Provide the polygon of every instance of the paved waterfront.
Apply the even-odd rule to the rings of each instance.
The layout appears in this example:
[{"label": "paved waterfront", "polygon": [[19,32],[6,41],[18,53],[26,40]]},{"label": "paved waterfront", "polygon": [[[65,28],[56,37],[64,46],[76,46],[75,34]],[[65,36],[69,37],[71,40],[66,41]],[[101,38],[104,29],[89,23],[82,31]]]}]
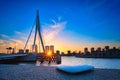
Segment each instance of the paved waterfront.
[{"label": "paved waterfront", "polygon": [[0,80],[119,80],[120,78],[120,70],[114,69],[93,69],[95,70],[90,72],[78,74],[75,75],[64,73],[60,71],[56,70],[56,68],[51,66],[35,66],[31,64],[25,65],[6,65],[0,64]]}]

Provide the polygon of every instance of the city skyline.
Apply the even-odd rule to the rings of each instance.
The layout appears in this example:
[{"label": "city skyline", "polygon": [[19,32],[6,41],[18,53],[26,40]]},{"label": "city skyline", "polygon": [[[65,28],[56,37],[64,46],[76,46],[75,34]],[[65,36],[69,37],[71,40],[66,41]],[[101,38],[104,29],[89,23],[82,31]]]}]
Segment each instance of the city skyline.
[{"label": "city skyline", "polygon": [[[24,1],[16,0],[18,1],[12,0],[1,0],[0,3],[1,7],[0,8],[1,13],[0,14],[0,42],[0,47],[1,49],[5,49],[10,46],[14,47],[15,46],[19,49],[23,48],[24,45],[26,41],[35,19],[36,13],[36,9],[38,9],[40,13],[40,21],[42,29],[43,36],[45,44],[46,45],[54,45],[56,51],[57,50],[63,51],[65,52],[68,50],[75,51],[75,50],[79,51],[84,51],[85,46],[89,48],[93,47],[97,48],[98,47],[103,47],[107,45],[113,47],[120,47],[120,37],[119,39],[120,33],[119,34],[120,26],[120,22],[119,24],[120,18],[120,7],[119,5],[120,1],[118,0],[111,1],[107,0],[93,1],[95,0],[87,0],[83,1],[79,0],[69,0],[71,1],[66,0],[66,1],[62,0],[58,0],[57,2],[54,0],[49,1],[45,0],[22,0]],[[31,46],[32,43],[28,45]]]}]

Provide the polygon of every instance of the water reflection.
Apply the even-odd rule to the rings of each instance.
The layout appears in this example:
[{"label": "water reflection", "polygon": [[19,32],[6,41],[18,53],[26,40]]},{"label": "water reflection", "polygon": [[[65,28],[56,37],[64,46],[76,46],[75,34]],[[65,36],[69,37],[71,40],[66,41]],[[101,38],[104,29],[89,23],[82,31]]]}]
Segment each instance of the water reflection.
[{"label": "water reflection", "polygon": [[39,62],[41,61],[36,61],[36,66],[54,66],[58,65],[54,62],[51,62],[49,65],[48,61],[46,61],[43,63]]},{"label": "water reflection", "polygon": [[[59,65],[90,65],[94,66],[96,68],[113,69],[120,69],[120,59],[110,59],[96,58],[83,58],[69,57],[62,57],[62,63],[60,64]],[[19,65],[25,65],[25,64],[28,65],[29,64],[39,66],[54,66],[58,65],[58,64],[57,64],[53,62],[50,63],[52,64],[48,64],[48,62],[47,61],[42,64],[41,65],[40,61],[36,61],[36,63],[25,63],[23,64],[23,63]]]}]

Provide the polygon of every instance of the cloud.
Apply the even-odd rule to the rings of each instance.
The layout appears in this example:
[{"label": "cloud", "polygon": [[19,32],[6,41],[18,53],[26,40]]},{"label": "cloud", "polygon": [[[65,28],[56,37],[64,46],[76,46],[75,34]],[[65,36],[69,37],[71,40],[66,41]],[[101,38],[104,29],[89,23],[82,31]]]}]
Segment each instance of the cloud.
[{"label": "cloud", "polygon": [[45,30],[44,29],[44,34],[43,35],[47,43],[49,43],[53,40],[54,40],[57,35],[64,29],[67,23],[66,21],[62,22],[56,22],[56,24],[50,25],[49,24]]},{"label": "cloud", "polygon": [[4,34],[0,34],[0,36],[6,39],[9,39],[10,37]]},{"label": "cloud", "polygon": [[[1,41],[5,41],[6,43],[6,41],[16,43],[21,42],[23,41],[18,40],[21,38],[18,38],[18,39],[11,36],[6,35],[4,34],[0,34],[0,36],[4,39]],[[17,34],[16,34],[17,36],[19,35]]]},{"label": "cloud", "polygon": [[[43,37],[44,42],[48,44],[45,45],[50,44],[51,44],[51,41],[55,39],[58,34],[64,29],[67,23],[66,21],[61,21],[60,23],[61,17],[58,17],[59,22],[55,21],[57,20],[51,19],[51,21],[55,24],[52,24],[42,25],[43,29],[42,31]],[[3,43],[6,49],[7,45],[9,47],[10,46],[14,47],[16,45],[18,49],[22,48],[23,50],[26,41],[28,37],[29,33],[29,30],[27,35],[25,30],[25,33],[23,30],[22,32],[18,31],[14,31],[14,35],[13,36],[9,36],[5,34],[0,34],[0,35],[2,38],[0,41],[0,45],[1,43],[3,47]],[[31,37],[28,43],[27,48],[31,48],[32,44],[33,44],[34,36],[34,29],[31,36]],[[36,42],[38,42],[37,40]]]},{"label": "cloud", "polygon": [[0,49],[1,47],[5,49],[7,48],[5,47],[10,47],[11,46],[12,47],[19,46],[17,47],[22,48],[24,44],[23,42],[25,41],[22,41],[20,37],[18,37],[18,35],[19,34],[15,34],[15,36],[17,35],[17,37],[12,36],[9,36],[4,34],[0,34],[0,35],[2,38],[0,41]]},{"label": "cloud", "polygon": [[4,40],[0,40],[0,45],[4,44],[6,42]]},{"label": "cloud", "polygon": [[14,32],[19,35],[19,34],[23,34],[21,32],[17,31]]},{"label": "cloud", "polygon": [[56,21],[53,19],[50,20],[55,24],[56,24]]}]

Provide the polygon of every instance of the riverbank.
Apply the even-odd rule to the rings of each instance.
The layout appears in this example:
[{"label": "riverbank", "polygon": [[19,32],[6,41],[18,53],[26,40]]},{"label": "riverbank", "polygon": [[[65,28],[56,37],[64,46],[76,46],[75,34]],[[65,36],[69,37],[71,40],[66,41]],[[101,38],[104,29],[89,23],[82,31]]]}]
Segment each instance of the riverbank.
[{"label": "riverbank", "polygon": [[120,78],[120,70],[118,69],[94,69],[94,71],[83,73],[77,74],[75,75],[64,73],[60,71],[56,70],[57,69],[53,66],[36,66],[31,64],[25,65],[24,64],[20,65],[6,65],[0,64],[0,80],[119,80]]}]

